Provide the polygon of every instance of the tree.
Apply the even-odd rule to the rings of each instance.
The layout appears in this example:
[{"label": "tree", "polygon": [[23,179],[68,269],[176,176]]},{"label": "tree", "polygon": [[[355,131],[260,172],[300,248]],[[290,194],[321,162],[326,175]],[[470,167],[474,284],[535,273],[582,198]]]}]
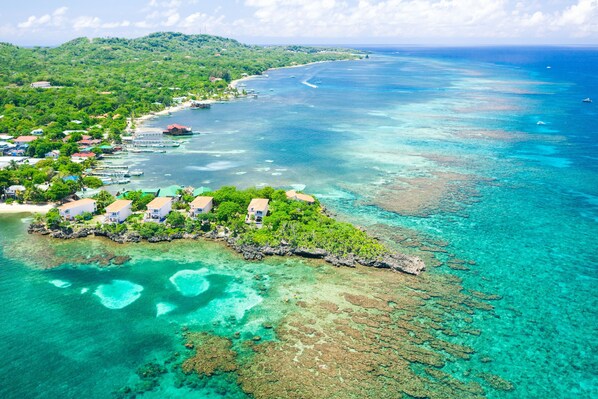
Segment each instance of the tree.
[{"label": "tree", "polygon": [[96,177],[92,176],[87,176],[82,179],[83,181],[83,185],[90,188],[95,189],[100,187],[104,185],[103,184],[102,180]]},{"label": "tree", "polygon": [[47,200],[54,201],[59,201],[63,199],[72,193],[71,188],[66,183],[61,180],[63,179],[56,179],[52,184],[48,190],[47,190],[45,195]]},{"label": "tree", "polygon": [[229,201],[225,201],[218,206],[216,213],[216,217],[218,221],[224,222],[228,221],[235,216],[241,211],[241,207],[238,203]]},{"label": "tree", "polygon": [[96,207],[98,212],[100,213],[104,212],[105,208],[110,204],[115,201],[115,197],[111,194],[108,192],[104,190],[102,190],[97,194],[92,197],[96,200]]},{"label": "tree", "polygon": [[171,227],[175,228],[179,228],[184,227],[185,223],[185,218],[181,213],[174,211],[167,216],[166,221]]},{"label": "tree", "polygon": [[60,224],[61,223],[61,219],[58,208],[52,208],[47,213],[45,218],[47,227],[53,229],[57,228]]}]

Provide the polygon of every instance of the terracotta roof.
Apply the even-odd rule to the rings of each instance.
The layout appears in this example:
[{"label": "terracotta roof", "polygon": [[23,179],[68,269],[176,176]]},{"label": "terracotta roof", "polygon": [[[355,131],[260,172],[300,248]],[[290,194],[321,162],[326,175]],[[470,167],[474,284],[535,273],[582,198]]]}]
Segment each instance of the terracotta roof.
[{"label": "terracotta roof", "polygon": [[315,202],[315,198],[309,195],[298,193],[294,190],[290,190],[286,192],[286,194],[287,198],[292,199],[298,200],[306,202],[311,203]]},{"label": "terracotta roof", "polygon": [[213,199],[213,197],[202,196],[198,196],[191,202],[191,206],[197,208],[205,208]]},{"label": "terracotta roof", "polygon": [[189,127],[178,124],[172,124],[168,126],[168,130],[177,129],[183,130],[187,130],[191,129]]},{"label": "terracotta roof", "polygon": [[154,199],[149,203],[148,202],[147,209],[153,208],[151,209],[157,209],[161,208],[168,203],[172,202],[172,198],[170,197],[158,197]]},{"label": "terracotta roof", "polygon": [[96,155],[95,153],[91,152],[87,152],[83,153],[76,153],[72,154],[72,157],[95,157]]},{"label": "terracotta roof", "polygon": [[254,209],[255,210],[264,210],[267,208],[269,201],[268,199],[254,198],[256,199],[252,199],[248,207],[248,210]]},{"label": "terracotta roof", "polygon": [[95,205],[96,201],[92,199],[86,198],[87,199],[83,199],[67,203],[63,205],[58,208],[60,210],[65,210],[74,208],[83,205],[90,204],[94,203]]},{"label": "terracotta roof", "polygon": [[26,135],[25,136],[21,136],[14,139],[14,142],[21,143],[28,143],[33,141],[37,139],[38,137],[39,136]]},{"label": "terracotta roof", "polygon": [[132,204],[133,201],[129,200],[117,200],[111,204],[107,207],[105,208],[106,212],[117,212],[123,209]]}]

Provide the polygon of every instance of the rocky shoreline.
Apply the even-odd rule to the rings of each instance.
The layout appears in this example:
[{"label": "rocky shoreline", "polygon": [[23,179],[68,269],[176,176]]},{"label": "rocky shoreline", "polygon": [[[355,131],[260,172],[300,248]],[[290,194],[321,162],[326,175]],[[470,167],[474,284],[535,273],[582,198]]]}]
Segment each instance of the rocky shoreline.
[{"label": "rocky shoreline", "polygon": [[[282,244],[278,246],[259,246],[240,243],[238,239],[232,236],[225,231],[218,232],[212,231],[204,234],[186,234],[180,233],[151,237],[145,241],[152,243],[170,241],[180,239],[205,239],[223,242],[230,248],[242,255],[245,260],[257,261],[269,256],[295,256],[313,259],[321,259],[335,266],[354,267],[358,265],[379,268],[416,275],[425,270],[425,263],[419,258],[395,252],[390,252],[374,260],[363,259],[353,254],[342,256],[334,255],[323,249],[317,248],[303,248]],[[90,236],[105,237],[117,243],[137,243],[145,240],[136,232],[131,230],[121,234],[108,233],[100,228],[85,227],[78,229],[50,229],[43,224],[33,223],[28,227],[28,233],[33,234],[48,235],[53,238],[62,239],[76,239]]]}]

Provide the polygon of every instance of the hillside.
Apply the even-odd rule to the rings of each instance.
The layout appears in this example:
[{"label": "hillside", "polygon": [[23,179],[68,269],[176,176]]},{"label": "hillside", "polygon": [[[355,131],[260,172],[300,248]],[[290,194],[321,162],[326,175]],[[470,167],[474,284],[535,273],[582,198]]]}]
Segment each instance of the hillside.
[{"label": "hillside", "polygon": [[[295,46],[262,47],[245,45],[235,40],[207,35],[186,35],[178,33],[155,33],[138,39],[108,38],[78,38],[55,48],[21,48],[5,43],[0,44],[0,113],[0,132],[16,135],[28,134],[32,129],[43,128],[45,137],[56,139],[67,129],[85,129],[98,124],[114,138],[126,127],[126,117],[160,110],[173,103],[173,98],[185,96],[192,98],[219,98],[227,90],[228,82],[245,74],[258,74],[270,68],[300,64],[317,61],[355,58],[354,52],[344,49],[326,49]],[[53,89],[36,89],[29,86],[36,81],[49,81]],[[73,119],[83,123],[73,125]],[[223,79],[214,81],[210,77]]]}]

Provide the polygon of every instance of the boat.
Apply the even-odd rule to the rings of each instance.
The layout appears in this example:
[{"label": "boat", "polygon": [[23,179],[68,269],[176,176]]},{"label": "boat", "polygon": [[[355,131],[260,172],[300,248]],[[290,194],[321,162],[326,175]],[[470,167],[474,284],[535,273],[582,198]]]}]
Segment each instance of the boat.
[{"label": "boat", "polygon": [[546,125],[546,123],[542,121],[538,121],[537,124],[538,125]]},{"label": "boat", "polygon": [[129,174],[131,175],[129,176],[141,176],[145,173],[141,170],[131,170]]},{"label": "boat", "polygon": [[126,184],[130,183],[130,179],[120,179],[115,182],[118,184]]},{"label": "boat", "polygon": [[582,102],[587,103],[592,103],[592,101],[589,97],[584,99],[583,98]]}]

